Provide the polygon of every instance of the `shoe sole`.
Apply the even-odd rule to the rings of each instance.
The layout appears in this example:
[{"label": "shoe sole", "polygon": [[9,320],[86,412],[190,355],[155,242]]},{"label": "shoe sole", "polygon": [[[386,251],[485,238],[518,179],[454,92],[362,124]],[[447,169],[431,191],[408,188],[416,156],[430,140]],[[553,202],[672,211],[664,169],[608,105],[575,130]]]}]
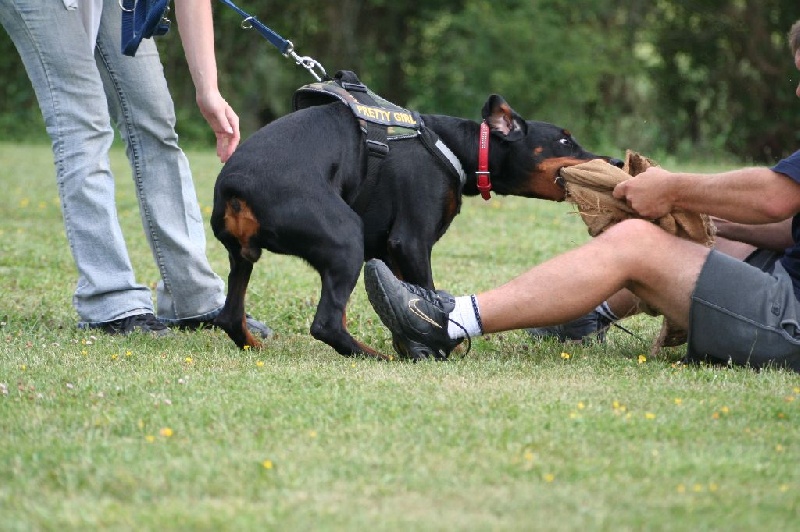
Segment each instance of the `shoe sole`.
[{"label": "shoe sole", "polygon": [[365,283],[365,287],[370,303],[385,326],[394,334],[409,338],[402,330],[402,326],[393,307],[381,281],[378,273],[381,268],[388,271],[388,267],[383,263],[379,261],[369,261],[365,266],[364,275]]}]

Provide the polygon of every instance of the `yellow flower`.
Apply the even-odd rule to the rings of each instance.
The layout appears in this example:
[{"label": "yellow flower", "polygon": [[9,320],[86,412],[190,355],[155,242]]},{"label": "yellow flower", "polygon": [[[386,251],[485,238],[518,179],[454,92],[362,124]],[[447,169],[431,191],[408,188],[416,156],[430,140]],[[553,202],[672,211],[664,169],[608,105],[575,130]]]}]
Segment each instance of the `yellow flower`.
[{"label": "yellow flower", "polygon": [[550,473],[547,473],[543,475],[543,480],[548,483],[552,483],[555,479],[555,478],[554,474]]},{"label": "yellow flower", "polygon": [[263,367],[265,363],[262,361],[260,360],[256,362],[256,366],[259,367]]},{"label": "yellow flower", "polygon": [[647,360],[646,356],[642,355],[639,355],[638,358],[638,363],[641,364],[646,362]]},{"label": "yellow flower", "polygon": [[155,441],[155,437],[152,435],[149,434],[145,436],[145,440],[149,443],[153,443]]},{"label": "yellow flower", "polygon": [[530,451],[526,451],[523,456],[524,459],[529,462],[533,461],[535,457],[534,453]]},{"label": "yellow flower", "polygon": [[163,427],[165,428],[160,429],[159,434],[163,437],[169,438],[173,435],[173,431],[172,429],[168,427]]},{"label": "yellow flower", "polygon": [[191,357],[186,357],[185,360],[186,364],[192,364],[193,361]]},{"label": "yellow flower", "polygon": [[262,463],[263,468],[269,470],[273,469],[273,463],[271,460],[267,459],[268,460],[264,460]]},{"label": "yellow flower", "polygon": [[645,418],[651,420],[656,418],[656,416],[655,414],[650,412],[646,412],[645,414]]},{"label": "yellow flower", "polygon": [[585,408],[585,404],[583,402],[579,402],[577,405],[577,407],[580,411],[581,410]]},{"label": "yellow flower", "polygon": [[685,493],[686,489],[684,485],[683,484],[679,484],[676,488],[676,491],[679,493]]},{"label": "yellow flower", "polygon": [[560,354],[561,358],[566,360],[571,358],[571,356],[569,353],[563,352]]},{"label": "yellow flower", "polygon": [[129,350],[127,350],[125,355],[126,357],[130,357],[132,356],[132,352]]},{"label": "yellow flower", "polygon": [[246,345],[242,348],[245,350],[249,350],[251,347],[250,345]]},{"label": "yellow flower", "polygon": [[785,449],[781,444],[777,444],[775,447],[775,451],[781,453],[785,451]]},{"label": "yellow flower", "polygon": [[310,430],[308,434],[310,438],[316,438],[317,436],[317,432],[314,430]]},{"label": "yellow flower", "polygon": [[111,359],[113,360],[117,360],[118,358],[118,354],[114,353],[116,354],[112,354]]},{"label": "yellow flower", "polygon": [[720,410],[721,412],[725,414],[729,413],[729,408],[727,406],[723,406]]},{"label": "yellow flower", "polygon": [[715,483],[709,483],[709,484],[708,488],[710,492],[717,492],[718,490],[718,485]]},{"label": "yellow flower", "polygon": [[677,405],[681,405],[682,403],[682,399],[680,398],[676,398],[675,397],[674,402]]}]

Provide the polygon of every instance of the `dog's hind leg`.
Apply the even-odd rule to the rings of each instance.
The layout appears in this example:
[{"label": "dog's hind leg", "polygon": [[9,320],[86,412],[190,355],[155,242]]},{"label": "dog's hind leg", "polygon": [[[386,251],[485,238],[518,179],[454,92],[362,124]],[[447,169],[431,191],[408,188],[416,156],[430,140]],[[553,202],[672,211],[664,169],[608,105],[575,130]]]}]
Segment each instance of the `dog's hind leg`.
[{"label": "dog's hind leg", "polygon": [[244,201],[233,198],[225,203],[224,211],[216,211],[212,216],[212,226],[217,237],[221,241],[228,251],[230,266],[227,295],[223,309],[213,322],[222,328],[241,349],[247,346],[259,348],[261,344],[249,331],[246,324],[245,297],[254,264],[261,256],[261,248],[250,247],[250,241],[258,232],[260,225],[249,207]]},{"label": "dog's hind leg", "polygon": [[253,268],[253,263],[233,253],[229,253],[230,265],[231,269],[228,278],[228,290],[226,299],[223,309],[215,319],[215,324],[222,328],[241,349],[247,346],[257,348],[261,347],[261,343],[251,334],[246,325],[245,302],[245,296]]}]

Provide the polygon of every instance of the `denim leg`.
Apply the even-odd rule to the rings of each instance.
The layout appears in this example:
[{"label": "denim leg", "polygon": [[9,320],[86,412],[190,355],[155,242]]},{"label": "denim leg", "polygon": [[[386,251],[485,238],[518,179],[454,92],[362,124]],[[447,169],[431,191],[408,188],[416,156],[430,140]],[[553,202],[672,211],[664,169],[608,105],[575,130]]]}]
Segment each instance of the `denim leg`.
[{"label": "denim leg", "polygon": [[78,279],[73,304],[83,324],[94,324],[152,311],[152,297],[149,288],[136,282],[117,217],[114,193],[114,180],[110,170],[108,151],[113,138],[103,87],[80,15],[77,10],[68,10],[62,0],[5,0],[0,12],[0,21],[16,46],[31,80],[52,143],[58,188],[67,239],[78,271]]},{"label": "denim leg", "polygon": [[179,147],[175,126],[175,112],[156,47],[152,39],[143,40],[134,58],[125,56],[120,52],[121,19],[117,0],[105,0],[96,52],[97,64],[103,78],[109,103],[109,110],[125,142],[132,169],[144,229],[161,276],[157,289],[158,317],[167,322],[180,319],[202,318],[214,315],[225,302],[224,283],[212,270],[206,256],[206,243],[204,225],[187,158]]}]

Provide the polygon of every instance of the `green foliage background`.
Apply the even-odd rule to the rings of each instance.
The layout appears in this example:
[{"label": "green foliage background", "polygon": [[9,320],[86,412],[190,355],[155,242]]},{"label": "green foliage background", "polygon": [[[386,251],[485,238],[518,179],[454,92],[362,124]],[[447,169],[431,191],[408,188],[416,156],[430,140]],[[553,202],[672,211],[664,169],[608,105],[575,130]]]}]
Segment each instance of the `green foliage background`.
[{"label": "green foliage background", "polygon": [[[800,17],[800,4],[795,0],[617,0],[505,0],[434,0],[423,2],[376,0],[299,0],[292,2],[240,0],[238,5],[293,42],[299,54],[317,58],[331,74],[340,69],[354,70],[376,92],[396,103],[422,111],[476,118],[489,93],[500,93],[526,118],[555,122],[571,129],[583,143],[595,150],[634,149],[660,159],[667,155],[697,159],[732,155],[746,162],[771,162],[796,150],[800,139],[800,117],[794,92],[798,80],[785,39],[789,26]],[[241,116],[245,136],[273,118],[289,112],[294,89],[313,80],[306,71],[286,59],[255,31],[242,31],[240,16],[219,2],[215,7],[217,52],[223,92]],[[0,49],[0,140],[43,138],[43,126],[27,77],[7,35],[1,34]],[[185,142],[209,144],[212,138],[194,103],[194,93],[176,30],[158,40],[176,102],[180,132]]]}]

